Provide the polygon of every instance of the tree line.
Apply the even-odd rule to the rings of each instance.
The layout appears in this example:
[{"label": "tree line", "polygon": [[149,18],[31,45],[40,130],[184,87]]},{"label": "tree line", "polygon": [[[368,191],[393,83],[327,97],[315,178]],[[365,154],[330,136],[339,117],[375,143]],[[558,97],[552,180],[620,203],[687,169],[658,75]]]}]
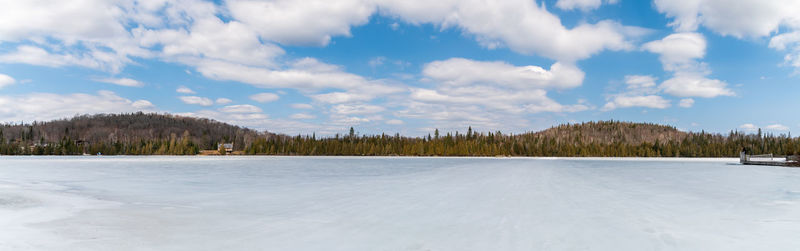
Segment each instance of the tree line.
[{"label": "tree line", "polygon": [[[800,139],[784,135],[763,134],[760,130],[755,134],[732,131],[726,136],[719,134],[700,132],[680,132],[673,128],[658,125],[608,121],[566,125],[534,133],[513,134],[493,133],[475,133],[469,127],[466,133],[455,132],[439,135],[438,130],[425,137],[405,137],[398,135],[353,135],[352,130],[349,135],[319,138],[313,136],[277,137],[260,137],[245,149],[247,154],[284,155],[349,155],[372,156],[536,156],[581,157],[737,157],[744,148],[749,154],[765,154],[790,155],[797,154],[800,149]],[[671,136],[666,139],[663,135]]]},{"label": "tree line", "polygon": [[243,150],[247,144],[258,137],[272,135],[267,132],[260,132],[208,119],[151,113],[140,113],[84,115],[55,121],[0,125],[0,154],[7,155],[79,155],[83,154],[130,155],[193,155],[204,149],[215,149],[219,142],[239,142],[233,146],[238,150]]},{"label": "tree line", "polygon": [[408,137],[397,134],[358,135],[352,127],[348,134],[317,138],[315,134],[291,136],[242,128],[212,120],[161,114],[132,113],[128,114],[106,114],[77,116],[73,118],[40,123],[0,125],[0,155],[75,155],[86,154],[125,155],[194,155],[205,149],[216,150],[219,143],[233,143],[235,152],[254,155],[340,155],[363,156],[526,156],[627,157],[737,157],[744,148],[751,154],[791,155],[800,152],[800,138],[793,138],[789,135],[732,131],[726,135],[706,132],[682,132],[673,127],[649,123],[637,123],[614,121],[604,121],[559,125],[543,131],[517,134],[505,134],[501,132],[474,132],[470,126],[465,133],[455,132],[441,133],[437,130],[423,137]]}]

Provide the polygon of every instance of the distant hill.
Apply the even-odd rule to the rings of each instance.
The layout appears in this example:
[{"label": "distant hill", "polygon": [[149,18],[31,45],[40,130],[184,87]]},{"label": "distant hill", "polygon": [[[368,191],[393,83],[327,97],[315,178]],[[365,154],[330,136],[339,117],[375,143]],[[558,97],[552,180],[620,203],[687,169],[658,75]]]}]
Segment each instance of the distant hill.
[{"label": "distant hill", "polygon": [[649,143],[675,141],[680,141],[687,137],[688,133],[677,130],[675,127],[649,123],[640,123],[609,121],[600,121],[596,122],[591,122],[561,125],[538,132],[533,133],[534,135],[550,139],[554,139],[558,143],[575,143],[586,144],[595,143],[604,144],[623,143],[637,145],[644,143]]},{"label": "distant hill", "polygon": [[[46,122],[35,122],[31,124],[13,125],[0,125],[0,139],[5,145],[30,146],[40,146],[47,152],[46,146],[54,149],[56,144],[62,148],[66,145],[73,145],[77,149],[67,150],[61,149],[63,154],[77,154],[71,150],[82,152],[87,148],[95,147],[104,149],[105,153],[116,154],[182,154],[193,153],[197,150],[208,149],[216,149],[216,145],[221,142],[233,142],[236,150],[243,150],[248,143],[253,141],[257,137],[269,134],[208,119],[179,116],[166,114],[144,113],[139,112],[128,114],[105,114],[77,116],[73,118]],[[170,147],[171,142],[176,145],[184,144],[183,148],[190,147],[195,149],[179,149],[175,146]],[[108,149],[109,147],[126,148],[128,149]],[[161,149],[163,144],[165,149]]]}]

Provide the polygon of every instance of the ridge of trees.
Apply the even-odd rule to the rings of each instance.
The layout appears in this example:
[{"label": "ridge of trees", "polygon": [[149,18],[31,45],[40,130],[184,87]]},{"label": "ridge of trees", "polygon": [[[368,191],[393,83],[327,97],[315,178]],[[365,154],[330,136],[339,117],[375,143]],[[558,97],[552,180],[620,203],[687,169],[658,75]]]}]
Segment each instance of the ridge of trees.
[{"label": "ridge of trees", "polygon": [[85,154],[138,155],[193,155],[204,149],[215,149],[219,142],[240,142],[241,144],[233,146],[238,150],[244,150],[244,145],[259,137],[270,134],[236,126],[208,119],[162,114],[137,112],[139,113],[82,115],[71,118],[44,122],[35,122],[27,124],[10,124],[0,125],[0,154],[11,155],[76,155]]},{"label": "ridge of trees", "polygon": [[348,134],[319,138],[315,135],[293,136],[256,131],[208,119],[187,117],[165,114],[147,114],[141,113],[85,115],[55,121],[0,125],[0,155],[71,155],[103,153],[109,155],[193,155],[204,149],[216,149],[219,143],[234,143],[234,150],[253,155],[346,155],[369,156],[574,156],[631,157],[737,157],[742,148],[753,154],[772,153],[782,155],[797,154],[800,149],[800,138],[793,138],[789,135],[775,135],[759,131],[755,134],[733,131],[726,135],[715,133],[678,131],[675,127],[656,124],[613,121],[603,121],[558,125],[542,131],[517,134],[505,134],[501,132],[474,132],[470,126],[465,133],[455,132],[440,133],[438,129],[425,137],[407,137],[397,134],[357,135],[352,127]]}]

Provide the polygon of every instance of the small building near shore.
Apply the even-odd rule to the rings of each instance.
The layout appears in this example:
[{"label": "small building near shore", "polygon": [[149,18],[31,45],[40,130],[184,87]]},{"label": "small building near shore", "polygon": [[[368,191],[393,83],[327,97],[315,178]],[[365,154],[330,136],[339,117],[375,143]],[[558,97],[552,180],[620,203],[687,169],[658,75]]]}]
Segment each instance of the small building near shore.
[{"label": "small building near shore", "polygon": [[223,151],[224,150],[226,154],[231,154],[233,151],[233,143],[220,143],[222,144],[218,144],[218,149],[219,151]]}]

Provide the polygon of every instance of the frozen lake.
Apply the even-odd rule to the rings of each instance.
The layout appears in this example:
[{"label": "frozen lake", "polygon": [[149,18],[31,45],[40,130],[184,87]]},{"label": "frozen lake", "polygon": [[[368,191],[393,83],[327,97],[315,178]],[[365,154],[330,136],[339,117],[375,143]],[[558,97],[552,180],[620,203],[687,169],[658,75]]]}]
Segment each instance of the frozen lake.
[{"label": "frozen lake", "polygon": [[733,165],[737,159],[562,159],[288,157],[16,157],[0,156],[0,250],[798,250],[800,241],[800,169]]}]

